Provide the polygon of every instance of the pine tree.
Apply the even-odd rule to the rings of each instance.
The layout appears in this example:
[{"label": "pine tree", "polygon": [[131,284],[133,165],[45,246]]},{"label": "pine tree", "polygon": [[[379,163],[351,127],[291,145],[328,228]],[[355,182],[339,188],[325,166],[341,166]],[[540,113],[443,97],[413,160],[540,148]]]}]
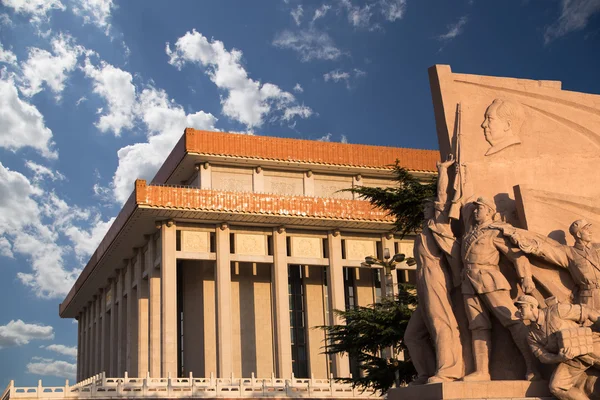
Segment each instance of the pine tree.
[{"label": "pine tree", "polygon": [[[328,343],[325,353],[330,354],[344,353],[359,363],[362,375],[338,379],[363,389],[371,388],[386,393],[392,386],[410,382],[416,373],[409,357],[401,362],[398,356],[406,349],[403,338],[410,317],[417,304],[415,289],[410,284],[399,285],[398,294],[395,298],[383,298],[381,302],[365,307],[357,307],[347,310],[334,310],[346,324],[319,327],[325,331]],[[397,160],[394,170],[397,186],[388,188],[358,186],[346,190],[358,194],[361,199],[368,200],[375,206],[386,211],[395,218],[395,230],[401,237],[419,230],[423,222],[422,203],[424,199],[434,197],[436,192],[436,181],[424,182],[416,178],[398,164]]]}]

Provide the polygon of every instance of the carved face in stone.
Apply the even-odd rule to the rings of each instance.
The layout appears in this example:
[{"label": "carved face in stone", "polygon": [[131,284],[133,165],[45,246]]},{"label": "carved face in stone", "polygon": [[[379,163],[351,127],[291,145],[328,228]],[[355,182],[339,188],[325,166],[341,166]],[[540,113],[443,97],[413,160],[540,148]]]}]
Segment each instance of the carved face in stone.
[{"label": "carved face in stone", "polygon": [[593,238],[592,235],[591,224],[580,229],[578,233],[578,236],[582,242],[586,242],[587,243],[592,242]]},{"label": "carved face in stone", "polygon": [[485,112],[485,119],[481,126],[484,130],[485,139],[492,146],[504,139],[505,136],[512,134],[510,121],[500,117],[497,112],[498,106],[496,103],[492,103]]},{"label": "carved face in stone", "polygon": [[525,117],[525,112],[521,104],[511,99],[497,98],[490,104],[485,113],[485,118],[481,126],[484,131],[485,140],[492,146],[486,153],[486,155],[491,155],[503,150],[507,147],[521,143],[520,139],[518,136]]},{"label": "carved face in stone", "polygon": [[518,304],[518,309],[516,313],[516,317],[524,321],[530,321],[532,322],[536,320],[536,317],[534,311],[534,306],[531,304]]},{"label": "carved face in stone", "polygon": [[492,218],[492,211],[490,208],[483,204],[477,204],[475,209],[473,213],[474,218],[477,224],[481,224],[486,222]]},{"label": "carved face in stone", "polygon": [[429,201],[423,203],[423,209],[424,219],[427,220],[435,218],[435,210],[433,202]]}]

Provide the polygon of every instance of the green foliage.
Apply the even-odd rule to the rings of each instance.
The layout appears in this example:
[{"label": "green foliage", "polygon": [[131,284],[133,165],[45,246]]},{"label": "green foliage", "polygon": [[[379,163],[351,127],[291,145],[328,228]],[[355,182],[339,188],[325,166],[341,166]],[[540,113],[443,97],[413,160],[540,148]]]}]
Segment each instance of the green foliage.
[{"label": "green foliage", "polygon": [[355,386],[365,389],[372,388],[384,393],[393,386],[397,380],[399,384],[411,382],[416,373],[410,360],[399,361],[398,357],[406,348],[403,339],[410,315],[416,306],[417,300],[414,289],[407,285],[400,285],[399,295],[394,299],[382,299],[381,303],[377,303],[367,307],[358,307],[345,311],[335,310],[336,314],[344,320],[345,324],[319,327],[325,330],[329,345],[326,350],[327,354],[345,353],[358,362],[363,373],[363,377],[341,378],[340,381],[350,382]]},{"label": "green foliage", "polygon": [[[326,331],[329,344],[325,353],[332,354],[345,353],[358,362],[363,373],[361,377],[343,378],[339,379],[364,389],[373,388],[384,393],[396,384],[408,383],[414,379],[416,373],[410,359],[399,361],[397,356],[405,350],[404,335],[408,322],[417,302],[415,291],[406,285],[400,285],[398,298],[394,299],[383,299],[381,303],[377,303],[368,307],[359,307],[346,311],[335,311],[345,321],[345,325],[323,326],[319,328]],[[384,188],[376,188],[360,186],[345,190],[358,194],[361,199],[370,201],[373,205],[386,211],[395,218],[395,229],[402,237],[406,235],[420,230],[423,220],[422,204],[425,199],[435,197],[437,184],[435,179],[424,182],[414,177],[396,161],[394,168],[396,187]]]},{"label": "green foliage", "polygon": [[435,197],[437,184],[435,178],[428,182],[423,182],[416,178],[407,170],[399,165],[399,161],[397,159],[394,169],[394,180],[399,184],[395,187],[385,188],[358,186],[345,190],[358,194],[361,199],[367,200],[375,206],[388,212],[388,215],[394,216],[396,220],[394,224],[397,231],[402,237],[409,233],[414,232],[420,229],[423,220],[422,203],[426,198],[431,198]]}]

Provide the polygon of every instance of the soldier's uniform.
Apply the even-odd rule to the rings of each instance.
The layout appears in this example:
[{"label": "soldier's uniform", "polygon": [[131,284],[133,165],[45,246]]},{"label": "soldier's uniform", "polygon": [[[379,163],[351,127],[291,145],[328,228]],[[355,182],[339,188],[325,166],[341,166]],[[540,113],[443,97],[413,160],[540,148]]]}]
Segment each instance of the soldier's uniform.
[{"label": "soldier's uniform", "polygon": [[[557,303],[539,311],[537,320],[529,325],[529,332],[528,342],[534,355],[544,363],[557,362],[552,360],[560,350],[558,332],[572,328],[577,328],[588,321],[589,308],[583,305]],[[600,366],[600,334],[593,332],[593,352],[584,355],[580,355],[572,359],[560,362],[550,378],[549,385],[551,392],[559,398],[579,382],[589,368]],[[537,306],[535,299],[528,302]],[[522,296],[518,301],[525,302],[520,300],[531,296]]]},{"label": "soldier's uniform", "polygon": [[[513,229],[509,231],[516,233],[515,237],[519,242],[519,246],[527,252],[542,258],[547,261],[569,270],[574,282],[578,288],[577,302],[600,311],[600,243],[591,243],[587,246],[579,242],[572,246],[563,245],[551,239],[542,237],[525,231]],[[581,229],[591,224],[583,220],[576,220],[569,229],[574,236]]]},{"label": "soldier's uniform", "polygon": [[464,266],[464,275],[461,290],[464,295],[470,330],[491,329],[489,310],[493,313],[505,328],[522,322],[515,317],[516,308],[509,293],[511,286],[500,270],[499,264],[500,258],[500,253],[504,254],[515,266],[519,278],[531,277],[529,263],[525,255],[519,250],[514,248],[503,235],[497,224],[491,225],[476,227],[463,237],[462,250]]}]

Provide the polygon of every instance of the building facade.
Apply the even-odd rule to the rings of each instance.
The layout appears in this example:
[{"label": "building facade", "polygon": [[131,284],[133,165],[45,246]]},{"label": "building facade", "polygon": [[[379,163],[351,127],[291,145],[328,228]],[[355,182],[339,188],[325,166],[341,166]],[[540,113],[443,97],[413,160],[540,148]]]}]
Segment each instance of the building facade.
[{"label": "building facade", "polygon": [[[348,377],[352,371],[348,358],[324,356],[325,332],[313,327],[340,322],[331,310],[371,304],[386,294],[386,277],[381,270],[360,266],[366,255],[382,256],[384,249],[412,255],[412,239],[399,239],[391,233],[393,219],[343,189],[358,186],[394,186],[391,165],[396,161],[423,180],[433,177],[439,154],[434,151],[322,142],[199,131],[188,128],[151,183],[138,179],[132,194],[59,309],[61,317],[78,319],[77,381],[81,381],[96,374],[162,377],[193,376],[291,377]],[[394,283],[410,281],[413,271],[407,266],[391,276]]]}]

